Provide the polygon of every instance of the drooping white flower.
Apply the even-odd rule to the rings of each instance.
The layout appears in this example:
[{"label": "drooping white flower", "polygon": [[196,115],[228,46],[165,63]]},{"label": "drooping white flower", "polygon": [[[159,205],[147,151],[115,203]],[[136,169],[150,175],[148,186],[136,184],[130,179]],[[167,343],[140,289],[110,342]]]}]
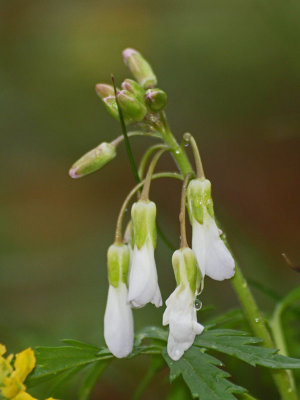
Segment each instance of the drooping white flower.
[{"label": "drooping white flower", "polygon": [[129,304],[127,302],[128,291],[125,283],[121,282],[117,288],[111,285],[109,287],[106,309],[104,319],[104,336],[106,344],[113,355],[118,358],[122,358],[128,356],[131,352],[133,348],[134,331],[132,311]]},{"label": "drooping white flower", "polygon": [[108,263],[109,288],[104,321],[104,335],[105,341],[109,349],[114,356],[121,358],[128,356],[131,352],[133,348],[134,334],[134,326],[132,312],[131,308],[127,300],[128,293],[127,284],[127,279],[129,264],[129,250],[127,245],[123,244],[114,244],[109,248],[107,257]]},{"label": "drooping white flower", "polygon": [[194,179],[189,184],[187,192],[188,206],[189,214],[193,232],[192,237],[192,247],[195,253],[199,267],[203,277],[207,275],[213,279],[221,281],[225,279],[232,278],[235,272],[235,263],[231,254],[220,236],[221,232],[218,228],[215,221],[213,208],[213,204],[211,196],[211,184],[209,180],[205,179]]},{"label": "drooping white flower", "polygon": [[204,328],[201,324],[197,322],[197,315],[195,305],[196,291],[199,284],[199,273],[196,260],[193,251],[189,248],[183,248],[174,252],[172,260],[174,270],[177,283],[177,287],[169,297],[166,302],[167,307],[163,315],[163,325],[169,325],[169,334],[167,348],[169,356],[174,360],[180,359],[184,352],[193,344],[196,335],[201,334]]},{"label": "drooping white flower", "polygon": [[129,287],[128,300],[134,308],[144,307],[149,302],[153,303],[156,307],[160,307],[162,304],[160,289],[159,290],[156,266],[154,256],[154,251],[156,244],[156,227],[155,223],[156,211],[156,207],[154,202],[141,200],[133,204],[131,213],[132,217],[132,222],[134,242],[129,277]]}]

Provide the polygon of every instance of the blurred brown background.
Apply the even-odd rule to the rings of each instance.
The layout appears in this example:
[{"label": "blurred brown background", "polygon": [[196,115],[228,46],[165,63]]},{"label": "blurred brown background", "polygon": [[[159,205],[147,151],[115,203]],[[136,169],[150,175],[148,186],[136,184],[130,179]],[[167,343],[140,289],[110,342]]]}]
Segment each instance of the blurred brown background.
[{"label": "blurred brown background", "polygon": [[[80,155],[104,140],[110,140],[121,133],[119,125],[109,117],[93,90],[96,82],[109,82],[112,71],[118,82],[130,75],[122,62],[121,51],[126,47],[136,47],[152,63],[161,87],[168,92],[168,115],[171,126],[179,139],[185,131],[193,132],[199,143],[207,177],[212,180],[215,206],[240,263],[247,276],[282,295],[300,283],[300,276],[289,270],[280,255],[284,250],[295,263],[300,263],[300,191],[300,114],[300,3],[294,0],[288,2],[256,0],[246,2],[234,0],[184,1],[175,0],[145,1],[81,1],[77,0],[33,1],[1,0],[0,5],[1,58],[0,62],[1,140],[0,316],[0,341],[6,343],[12,352],[29,345],[57,344],[60,338],[69,337],[101,344],[103,340],[103,316],[107,292],[106,249],[112,242],[116,215],[125,195],[134,183],[124,148],[119,149],[118,158],[102,171],[80,180],[70,180],[68,168]],[[158,202],[158,218],[173,243],[178,243],[179,184],[154,183],[152,198]],[[131,361],[131,367],[125,370],[121,362],[115,363],[104,375],[98,393],[109,393],[110,398],[126,398],[136,385],[136,361]],[[214,305],[216,314],[238,304],[230,283],[220,284],[207,280],[203,301],[205,305]],[[165,299],[174,287],[169,250],[159,243],[157,256],[160,284]],[[136,328],[161,322],[162,311],[150,307],[135,312]],[[151,139],[135,138],[132,142],[137,161]],[[261,304],[270,312],[274,303],[254,289]],[[165,389],[157,388],[156,398],[165,398]],[[122,390],[113,386],[117,376]],[[164,160],[165,167],[173,165]]]}]

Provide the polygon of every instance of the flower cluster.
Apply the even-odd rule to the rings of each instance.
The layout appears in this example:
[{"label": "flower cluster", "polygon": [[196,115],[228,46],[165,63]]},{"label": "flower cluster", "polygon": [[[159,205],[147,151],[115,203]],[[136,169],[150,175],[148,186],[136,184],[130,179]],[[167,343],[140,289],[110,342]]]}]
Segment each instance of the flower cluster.
[{"label": "flower cluster", "polygon": [[[172,260],[177,286],[166,302],[166,309],[163,315],[163,325],[169,325],[168,354],[173,360],[178,360],[193,343],[196,336],[203,331],[203,326],[197,322],[197,316],[195,304],[196,298],[201,292],[205,275],[219,281],[230,278],[234,275],[235,265],[233,258],[223,241],[215,220],[211,195],[211,184],[204,176],[199,152],[193,137],[188,133],[183,136],[183,140],[190,143],[193,151],[196,167],[196,174],[194,173],[183,146],[179,145],[169,129],[164,111],[168,97],[164,91],[156,87],[157,80],[149,63],[135,49],[126,49],[123,53],[124,60],[135,79],[125,79],[121,85],[121,89],[111,85],[101,83],[96,85],[96,92],[111,115],[121,122],[126,144],[130,148],[127,137],[137,135],[150,135],[164,142],[151,147],[146,152],[135,175],[138,181],[143,179],[144,169],[151,154],[157,150],[150,164],[146,177],[132,194],[138,194],[138,199],[133,205],[131,211],[131,220],[124,241],[122,237],[122,216],[131,196],[122,208],[118,220],[115,241],[108,251],[107,257],[109,288],[104,321],[104,335],[106,343],[112,354],[120,358],[128,356],[133,349],[134,331],[132,309],[143,307],[150,302],[159,308],[163,303],[159,286],[154,253],[156,245],[156,204],[149,199],[149,189],[155,165],[160,156],[165,152],[171,153],[183,174],[174,174],[184,181],[181,211],[184,215],[184,221],[181,225],[181,238],[185,237],[185,209],[187,205],[192,231],[192,249],[188,247],[187,241],[182,239],[180,249],[174,252]],[[72,178],[78,178],[100,169],[116,156],[116,146],[123,140],[122,136],[109,143],[104,142],[80,158],[71,168],[69,173]],[[134,123],[138,130],[127,133],[125,127]],[[138,193],[138,189],[142,189],[142,194]]]},{"label": "flower cluster", "polygon": [[[163,325],[169,325],[168,354],[174,360],[178,360],[193,343],[196,335],[203,331],[203,326],[197,322],[195,300],[201,289],[205,275],[217,280],[222,280],[230,278],[234,275],[235,263],[230,253],[220,236],[221,232],[217,227],[214,217],[210,182],[206,179],[194,179],[189,182],[187,193],[187,203],[191,224],[193,228],[192,249],[186,246],[182,247],[174,252],[172,261],[177,287],[166,301],[166,309],[163,315]],[[157,278],[157,272],[154,257],[154,252],[156,244],[156,208],[155,203],[151,201],[140,200],[133,204],[131,212],[132,233],[129,243],[115,244],[110,247],[108,253],[108,268],[110,285],[105,316],[105,340],[111,352],[117,357],[125,357],[132,351],[134,330],[131,308],[143,307],[148,303],[153,303],[157,308],[163,304]]]},{"label": "flower cluster", "polygon": [[[29,348],[15,355],[15,360],[12,354],[6,357],[3,356],[6,352],[6,349],[4,345],[0,344],[0,398],[2,394],[3,399],[16,400],[37,400],[26,392],[26,387],[24,383],[27,377],[35,366],[36,361],[33,350]],[[49,398],[46,400],[54,400],[53,398]]]}]

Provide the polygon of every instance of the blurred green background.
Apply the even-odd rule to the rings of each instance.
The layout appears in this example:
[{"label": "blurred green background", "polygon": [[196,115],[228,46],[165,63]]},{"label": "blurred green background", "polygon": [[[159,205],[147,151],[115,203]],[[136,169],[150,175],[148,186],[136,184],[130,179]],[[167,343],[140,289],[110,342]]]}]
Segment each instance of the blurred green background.
[{"label": "blurred green background", "polygon": [[[223,0],[96,1],[84,0],[27,1],[1,0],[0,7],[1,57],[0,61],[1,141],[0,316],[0,341],[6,343],[10,351],[18,351],[29,345],[57,345],[60,338],[70,337],[98,344],[103,344],[103,318],[107,293],[106,250],[112,241],[116,216],[124,197],[134,183],[124,148],[120,146],[118,158],[103,170],[80,180],[71,180],[68,175],[69,166],[82,154],[104,140],[108,141],[121,133],[118,123],[110,118],[93,90],[96,82],[109,82],[112,71],[119,83],[129,74],[122,61],[121,52],[126,47],[138,48],[151,63],[159,79],[159,86],[169,94],[167,111],[170,123],[178,138],[187,130],[194,134],[199,143],[207,177],[212,181],[215,206],[235,253],[247,277],[282,295],[300,283],[299,275],[289,269],[281,257],[283,251],[295,262],[300,262],[300,188],[300,114],[300,2],[293,0],[288,2],[256,0],[249,1]],[[94,399],[129,399],[146,367],[143,361],[117,362],[109,367],[95,391]],[[179,186],[176,182],[167,187],[165,182],[153,184],[152,198],[158,202],[158,219],[174,244],[178,243]],[[212,316],[239,305],[229,283],[216,283],[208,279],[202,299],[204,305],[213,305],[216,310],[206,313]],[[169,250],[159,243],[157,254],[157,263],[161,289],[165,300],[174,287]],[[135,312],[135,327],[161,323],[162,311],[149,306]],[[257,395],[268,393],[269,380],[256,384],[260,371],[253,369],[246,375],[237,370],[239,383],[249,387],[255,382]],[[166,399],[168,377],[165,370],[144,398]],[[152,139],[135,138],[132,142],[137,161]],[[291,355],[300,357],[299,336],[294,329],[290,336]],[[273,302],[254,288],[260,303],[268,313],[272,310]],[[174,167],[165,159],[161,168]]]}]

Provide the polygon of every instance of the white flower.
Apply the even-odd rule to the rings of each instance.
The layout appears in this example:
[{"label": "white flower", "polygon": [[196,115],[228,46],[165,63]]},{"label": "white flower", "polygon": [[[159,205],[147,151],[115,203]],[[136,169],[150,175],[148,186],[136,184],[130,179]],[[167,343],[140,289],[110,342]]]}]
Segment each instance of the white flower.
[{"label": "white flower", "polygon": [[132,352],[134,337],[134,328],[132,312],[130,306],[127,302],[127,287],[124,282],[120,282],[119,286],[115,287],[110,284],[109,288],[106,309],[104,319],[104,336],[106,344],[113,355],[118,358],[122,358],[127,356]]},{"label": "white flower", "polygon": [[169,335],[167,349],[169,356],[174,360],[180,359],[183,354],[193,343],[197,334],[201,334],[204,328],[201,324],[197,322],[197,317],[194,303],[195,301],[195,295],[193,294],[188,286],[179,285],[166,301],[167,308],[164,313],[163,318],[163,325],[169,324]]},{"label": "white flower", "polygon": [[187,193],[189,214],[193,230],[192,235],[192,248],[195,253],[198,265],[200,269],[203,279],[206,274],[213,279],[221,281],[225,279],[232,278],[235,272],[235,263],[231,254],[220,236],[221,232],[218,228],[215,221],[213,207],[213,202],[211,196],[211,184],[209,180],[205,179],[194,179],[189,184]]},{"label": "white flower", "polygon": [[201,324],[197,322],[197,314],[195,306],[195,296],[197,281],[197,271],[198,269],[195,257],[191,248],[184,248],[174,252],[172,260],[177,283],[177,287],[169,297],[166,302],[167,307],[163,315],[163,325],[169,324],[169,334],[167,348],[169,356],[174,360],[180,359],[184,352],[193,344],[196,335],[201,334],[204,328]]},{"label": "white flower", "polygon": [[155,221],[156,215],[156,207],[154,202],[141,200],[133,204],[131,212],[132,219],[133,239],[134,244],[131,256],[131,262],[129,276],[129,287],[128,300],[134,308],[144,307],[149,302],[153,303],[156,307],[160,307],[162,303],[161,293],[158,284],[158,280],[156,266],[154,256],[154,252],[156,244],[156,225]]},{"label": "white flower", "polygon": [[137,308],[145,306],[149,302],[153,303],[156,307],[160,307],[162,304],[162,300],[160,290],[158,284],[157,272],[154,257],[154,249],[150,242],[146,242],[139,250],[135,244],[133,251],[129,277],[129,286],[128,301],[131,303],[133,307]]},{"label": "white flower", "polygon": [[235,272],[235,263],[233,258],[222,239],[220,237],[220,232],[214,220],[210,215],[206,214],[203,219],[203,224],[201,224],[195,220],[193,222],[192,248],[195,253],[199,267],[203,277],[207,274],[210,278],[221,281],[232,278]]}]

